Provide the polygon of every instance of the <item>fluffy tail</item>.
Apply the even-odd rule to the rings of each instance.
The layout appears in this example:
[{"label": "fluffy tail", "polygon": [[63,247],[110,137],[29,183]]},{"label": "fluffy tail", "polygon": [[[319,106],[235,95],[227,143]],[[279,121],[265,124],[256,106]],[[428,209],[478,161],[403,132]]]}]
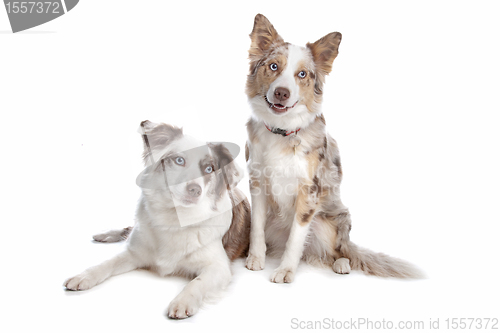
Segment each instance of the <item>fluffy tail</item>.
[{"label": "fluffy tail", "polygon": [[417,267],[409,262],[380,253],[376,253],[370,250],[358,247],[357,245],[349,241],[348,244],[348,250],[345,254],[350,261],[351,268],[363,271],[366,274],[384,277],[408,278],[421,279],[426,277],[424,273]]},{"label": "fluffy tail", "polygon": [[98,242],[108,243],[119,242],[127,239],[133,227],[128,227],[123,229],[111,230],[101,234],[97,234],[93,236],[93,239]]}]

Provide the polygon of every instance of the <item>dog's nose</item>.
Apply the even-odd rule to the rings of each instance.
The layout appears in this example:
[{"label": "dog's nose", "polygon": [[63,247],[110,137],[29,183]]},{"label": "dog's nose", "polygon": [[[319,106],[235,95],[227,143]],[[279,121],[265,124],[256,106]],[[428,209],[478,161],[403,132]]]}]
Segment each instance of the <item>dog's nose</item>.
[{"label": "dog's nose", "polygon": [[188,185],[187,186],[187,190],[188,194],[192,197],[196,197],[200,196],[202,191],[201,187],[197,184],[196,183],[192,183]]},{"label": "dog's nose", "polygon": [[279,101],[283,101],[287,100],[290,96],[290,93],[288,89],[283,87],[279,87],[275,89],[274,94],[275,98],[279,100]]}]

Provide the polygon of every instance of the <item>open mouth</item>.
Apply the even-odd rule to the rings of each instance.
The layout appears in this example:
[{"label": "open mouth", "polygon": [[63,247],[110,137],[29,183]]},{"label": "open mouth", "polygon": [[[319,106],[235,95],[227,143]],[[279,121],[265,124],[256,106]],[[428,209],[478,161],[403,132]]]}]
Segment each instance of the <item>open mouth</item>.
[{"label": "open mouth", "polygon": [[275,113],[280,114],[287,112],[288,110],[293,108],[298,102],[298,101],[293,104],[292,106],[288,106],[288,107],[281,104],[276,104],[269,102],[269,101],[265,95],[264,98],[268,104],[269,106]]}]

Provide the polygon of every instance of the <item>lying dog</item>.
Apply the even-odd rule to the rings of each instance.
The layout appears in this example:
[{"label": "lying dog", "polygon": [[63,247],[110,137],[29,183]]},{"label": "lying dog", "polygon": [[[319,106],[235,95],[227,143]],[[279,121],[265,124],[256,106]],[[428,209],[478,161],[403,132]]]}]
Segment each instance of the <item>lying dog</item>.
[{"label": "lying dog", "polygon": [[351,221],[349,211],[341,202],[339,186],[343,177],[338,148],[334,139],[327,134],[321,106],[325,76],[330,72],[341,41],[341,34],[337,32],[331,33],[311,44],[301,47],[286,43],[266,18],[260,14],[255,17],[249,53],[250,67],[246,90],[252,110],[251,117],[247,124],[248,138],[245,154],[250,175],[250,187],[252,199],[252,215],[250,249],[246,264],[250,270],[260,270],[264,268],[266,252],[283,254],[281,263],[270,278],[275,283],[292,282],[301,257],[310,262],[317,262],[331,266],[336,273],[349,273],[351,268],[379,276],[408,277],[420,277],[421,273],[413,266],[407,262],[360,248],[349,240]]},{"label": "lying dog", "polygon": [[231,281],[230,260],[245,255],[248,247],[250,227],[250,207],[243,193],[234,187],[243,175],[241,170],[237,167],[229,150],[222,144],[207,144],[183,134],[181,129],[168,125],[143,121],[140,128],[144,135],[144,161],[147,167],[137,180],[143,191],[136,211],[136,223],[134,227],[95,236],[96,240],[110,242],[125,238],[129,235],[126,250],[115,257],[89,269],[78,275],[67,280],[63,285],[70,290],[87,290],[112,276],[140,268],[148,268],[163,276],[174,274],[195,277],[170,304],[167,311],[168,317],[181,319],[195,314],[208,294],[222,289]]}]

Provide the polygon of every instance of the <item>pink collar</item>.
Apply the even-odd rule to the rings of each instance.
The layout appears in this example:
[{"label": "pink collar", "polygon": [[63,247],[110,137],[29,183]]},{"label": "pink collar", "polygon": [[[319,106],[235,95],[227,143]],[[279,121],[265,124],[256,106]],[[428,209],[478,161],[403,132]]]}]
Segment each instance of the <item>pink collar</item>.
[{"label": "pink collar", "polygon": [[267,124],[264,123],[265,127],[271,132],[275,134],[278,134],[284,136],[288,136],[295,133],[296,135],[300,130],[302,128],[299,128],[293,131],[287,131],[283,129],[273,127],[273,128],[268,127]]}]

